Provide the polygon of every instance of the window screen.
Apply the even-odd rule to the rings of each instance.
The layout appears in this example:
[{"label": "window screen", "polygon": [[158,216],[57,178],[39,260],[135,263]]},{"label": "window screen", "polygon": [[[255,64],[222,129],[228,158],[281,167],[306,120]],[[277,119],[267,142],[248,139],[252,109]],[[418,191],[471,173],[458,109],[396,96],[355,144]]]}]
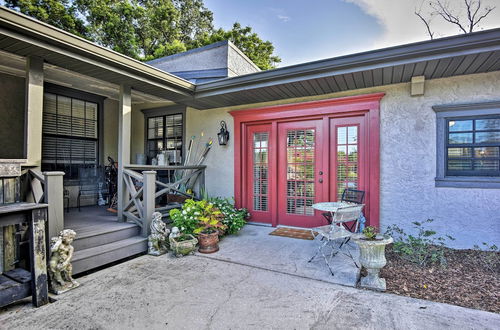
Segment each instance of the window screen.
[{"label": "window screen", "polygon": [[500,116],[492,117],[479,117],[452,119],[447,119],[446,164],[446,174],[449,176],[500,176]]},{"label": "window screen", "polygon": [[42,169],[49,171],[60,170],[66,173],[65,179],[74,179],[78,178],[78,172],[81,167],[95,167],[98,162],[98,104],[96,103],[78,99],[50,93],[44,93],[42,153]]},{"label": "window screen", "polygon": [[182,163],[181,156],[182,158],[183,134],[183,114],[172,114],[170,115],[166,115],[150,117],[147,120],[147,155],[150,160],[156,156],[161,151],[166,151],[167,153],[168,161],[170,165],[178,165]]}]

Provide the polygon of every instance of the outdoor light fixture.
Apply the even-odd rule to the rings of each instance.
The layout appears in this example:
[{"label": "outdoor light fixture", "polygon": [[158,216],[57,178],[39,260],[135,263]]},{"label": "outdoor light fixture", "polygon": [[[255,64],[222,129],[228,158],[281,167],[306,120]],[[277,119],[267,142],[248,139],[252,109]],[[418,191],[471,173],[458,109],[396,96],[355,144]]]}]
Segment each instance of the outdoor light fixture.
[{"label": "outdoor light fixture", "polygon": [[227,125],[225,121],[221,121],[220,123],[221,127],[220,132],[217,134],[218,138],[219,145],[227,145],[227,143],[229,139],[229,133],[227,129]]}]

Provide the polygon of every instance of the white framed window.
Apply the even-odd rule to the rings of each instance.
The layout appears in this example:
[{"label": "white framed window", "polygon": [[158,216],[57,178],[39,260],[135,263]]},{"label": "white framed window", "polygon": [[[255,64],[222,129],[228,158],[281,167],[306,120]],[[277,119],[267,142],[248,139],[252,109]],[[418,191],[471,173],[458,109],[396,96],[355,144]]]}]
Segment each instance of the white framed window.
[{"label": "white framed window", "polygon": [[441,187],[499,188],[500,188],[500,101],[498,102],[491,102],[467,104],[434,106],[433,109],[436,113],[437,126],[437,143],[436,186]]}]

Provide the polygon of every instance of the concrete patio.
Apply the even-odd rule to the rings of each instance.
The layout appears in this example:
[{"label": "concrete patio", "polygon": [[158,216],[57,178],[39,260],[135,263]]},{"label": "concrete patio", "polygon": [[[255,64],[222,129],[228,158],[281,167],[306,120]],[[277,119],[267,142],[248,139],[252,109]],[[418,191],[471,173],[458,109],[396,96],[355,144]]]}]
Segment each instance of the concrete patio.
[{"label": "concrete patio", "polygon": [[496,329],[500,323],[500,315],[476,310],[393,295],[372,292],[244,265],[197,256],[190,256],[178,259],[166,255],[159,257],[143,256],[81,278],[79,288],[57,297],[56,302],[37,309],[33,308],[27,300],[0,311],[0,329],[7,329],[339,329]]},{"label": "concrete patio", "polygon": [[[332,260],[331,265],[335,276],[331,275],[323,258],[320,253],[311,263],[307,262],[317,251],[319,236],[315,241],[268,235],[277,228],[254,225],[246,225],[238,234],[226,237],[220,243],[220,251],[213,254],[198,254],[208,258],[240,264],[291,275],[354,287],[358,282],[360,274],[360,269],[356,267],[354,261],[343,253],[338,253]],[[354,243],[349,243],[343,250],[344,251],[347,247],[356,261],[359,255],[358,249]]]}]

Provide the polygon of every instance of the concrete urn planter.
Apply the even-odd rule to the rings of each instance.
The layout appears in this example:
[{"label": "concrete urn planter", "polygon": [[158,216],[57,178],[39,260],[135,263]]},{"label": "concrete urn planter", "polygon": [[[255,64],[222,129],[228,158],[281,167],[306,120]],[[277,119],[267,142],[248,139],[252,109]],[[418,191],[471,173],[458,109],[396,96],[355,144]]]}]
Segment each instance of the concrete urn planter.
[{"label": "concrete urn planter", "polygon": [[188,238],[190,239],[179,241],[179,237],[171,238],[170,239],[170,247],[175,257],[181,257],[189,254],[194,252],[196,248],[198,241],[193,235],[186,235],[190,237]]},{"label": "concrete urn planter", "polygon": [[360,279],[360,287],[366,288],[379,291],[386,291],[386,283],[385,279],[379,277],[380,269],[386,265],[385,250],[385,246],[393,242],[393,238],[385,236],[377,235],[376,240],[367,240],[362,234],[354,238],[354,240],[360,248],[360,263],[367,271],[368,275]]}]

